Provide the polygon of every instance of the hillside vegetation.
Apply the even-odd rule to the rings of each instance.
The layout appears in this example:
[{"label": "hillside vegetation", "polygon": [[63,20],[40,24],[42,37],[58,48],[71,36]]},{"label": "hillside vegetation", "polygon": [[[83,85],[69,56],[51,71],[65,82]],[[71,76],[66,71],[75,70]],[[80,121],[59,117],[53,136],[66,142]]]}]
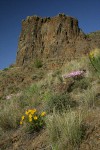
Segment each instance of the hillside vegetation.
[{"label": "hillside vegetation", "polygon": [[[45,65],[38,61],[38,62],[29,66],[18,67],[14,66],[0,71],[0,82],[1,86],[0,91],[1,96],[0,101],[0,150],[99,150],[100,148],[100,84],[100,53],[95,54],[96,51],[100,52],[100,48],[93,52],[89,54],[91,55],[78,58],[65,63],[60,68],[56,68],[53,70],[48,70],[44,69]],[[98,60],[92,59],[97,57]]]}]

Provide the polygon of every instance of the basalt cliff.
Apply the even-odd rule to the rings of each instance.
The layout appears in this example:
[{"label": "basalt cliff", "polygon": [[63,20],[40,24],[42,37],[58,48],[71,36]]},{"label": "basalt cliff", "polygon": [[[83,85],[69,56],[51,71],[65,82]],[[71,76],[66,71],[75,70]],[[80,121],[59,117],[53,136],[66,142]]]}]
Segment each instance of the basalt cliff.
[{"label": "basalt cliff", "polygon": [[35,61],[37,59],[38,59],[46,63],[49,62],[55,63],[54,62],[60,63],[62,64],[68,60],[69,61],[74,58],[80,57],[80,55],[85,54],[87,54],[91,46],[90,45],[90,40],[82,31],[79,27],[78,22],[78,20],[72,17],[64,15],[65,14],[59,14],[58,16],[45,18],[37,17],[38,16],[27,17],[25,21],[24,19],[22,22],[22,29],[19,40],[18,47],[16,62],[17,67],[18,66],[21,66],[25,64],[28,64]]}]

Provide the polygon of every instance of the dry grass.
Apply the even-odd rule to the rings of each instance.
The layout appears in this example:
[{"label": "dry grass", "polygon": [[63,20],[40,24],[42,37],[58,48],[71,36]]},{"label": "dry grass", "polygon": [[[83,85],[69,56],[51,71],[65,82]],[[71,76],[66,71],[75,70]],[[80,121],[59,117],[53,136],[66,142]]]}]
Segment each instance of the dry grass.
[{"label": "dry grass", "polygon": [[19,126],[19,122],[21,115],[21,111],[22,111],[20,107],[19,106],[18,102],[16,101],[14,100],[16,99],[13,99],[9,101],[6,101],[1,105],[0,110],[0,127],[4,130],[8,130],[15,129]]},{"label": "dry grass", "polygon": [[[62,68],[63,73],[68,73],[72,71],[78,70],[82,69],[80,70],[84,69],[88,70],[89,58],[85,56],[84,57],[80,58],[82,59],[78,58],[76,60],[72,60],[64,65]],[[85,62],[85,63],[84,64],[84,62]]]},{"label": "dry grass", "polygon": [[62,114],[56,113],[55,114],[55,110],[52,115],[48,116],[47,123],[47,127],[50,138],[50,142],[51,142],[53,148],[57,150],[63,149],[62,150],[68,149],[69,150],[74,148],[74,150],[75,150],[76,147],[77,149],[83,137],[84,133],[84,129],[82,125],[83,125],[82,122],[84,117],[84,113],[81,111],[77,111],[77,112],[69,110],[68,112],[63,112]]}]

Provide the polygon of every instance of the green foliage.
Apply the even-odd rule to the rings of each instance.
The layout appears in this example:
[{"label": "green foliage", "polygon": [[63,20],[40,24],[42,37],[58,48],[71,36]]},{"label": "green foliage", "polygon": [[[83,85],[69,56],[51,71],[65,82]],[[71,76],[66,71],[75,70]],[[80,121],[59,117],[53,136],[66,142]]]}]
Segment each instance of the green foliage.
[{"label": "green foliage", "polygon": [[47,113],[43,112],[40,114],[38,113],[36,109],[30,109],[26,111],[25,114],[26,115],[23,115],[21,119],[20,124],[21,125],[25,123],[26,123],[26,129],[29,133],[41,131],[39,130],[42,129],[44,127],[45,123],[44,118],[46,114]]},{"label": "green foliage", "polygon": [[37,68],[41,68],[43,65],[41,60],[37,59],[36,59],[34,63],[35,67]]},{"label": "green foliage", "polygon": [[64,110],[64,109],[68,109],[70,107],[75,107],[77,105],[75,101],[72,101],[69,95],[67,94],[53,94],[55,95],[51,95],[51,97],[49,97],[48,101],[47,99],[47,104],[46,108],[48,112],[53,112],[54,107],[55,109],[55,110],[60,112]]},{"label": "green foliage", "polygon": [[4,68],[3,71],[5,71],[9,70],[9,68]]},{"label": "green foliage", "polygon": [[90,61],[92,65],[95,69],[97,71],[100,73],[100,49],[95,49],[95,50],[90,52],[89,57]]}]

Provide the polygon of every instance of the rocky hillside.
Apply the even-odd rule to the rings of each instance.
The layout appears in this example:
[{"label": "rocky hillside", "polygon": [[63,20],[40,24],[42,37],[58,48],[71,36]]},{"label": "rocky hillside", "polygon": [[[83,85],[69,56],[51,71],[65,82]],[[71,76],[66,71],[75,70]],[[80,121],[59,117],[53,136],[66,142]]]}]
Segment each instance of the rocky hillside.
[{"label": "rocky hillside", "polygon": [[0,96],[2,99],[2,96],[10,94],[17,91],[26,87],[27,87],[27,85],[44,78],[44,74],[50,70],[55,70],[60,68],[68,62],[74,59],[75,58],[79,58],[83,55],[88,53],[88,51],[98,47],[99,49],[100,47],[100,32],[94,32],[86,35],[79,27],[77,19],[67,16],[63,14],[58,14],[60,15],[50,18],[43,18],[35,16],[29,17],[22,21],[22,29],[19,40],[16,60],[16,64],[15,65],[8,68],[5,68],[4,71],[0,71]]}]

